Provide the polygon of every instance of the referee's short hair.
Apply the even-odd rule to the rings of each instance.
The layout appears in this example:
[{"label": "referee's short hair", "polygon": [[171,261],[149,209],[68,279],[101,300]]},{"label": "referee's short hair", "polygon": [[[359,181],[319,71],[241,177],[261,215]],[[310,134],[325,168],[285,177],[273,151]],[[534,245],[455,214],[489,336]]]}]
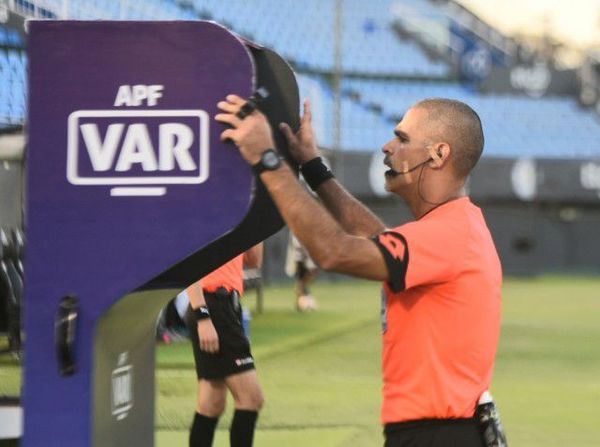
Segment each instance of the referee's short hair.
[{"label": "referee's short hair", "polygon": [[467,177],[477,163],[482,153],[484,144],[484,136],[480,117],[469,105],[457,100],[442,98],[428,98],[417,103],[414,107],[425,109],[428,113],[428,118],[431,122],[432,133],[431,137],[450,144],[453,156],[453,164],[456,174],[460,177]]}]

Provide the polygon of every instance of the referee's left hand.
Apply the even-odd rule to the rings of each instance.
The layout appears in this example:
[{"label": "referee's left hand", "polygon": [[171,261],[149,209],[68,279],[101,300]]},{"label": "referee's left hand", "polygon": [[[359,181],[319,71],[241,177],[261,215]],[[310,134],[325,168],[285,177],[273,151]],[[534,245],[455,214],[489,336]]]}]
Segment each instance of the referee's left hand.
[{"label": "referee's left hand", "polygon": [[224,113],[215,114],[215,120],[232,126],[221,134],[221,141],[231,140],[236,144],[245,160],[252,165],[258,162],[263,152],[270,148],[275,148],[275,145],[270,126],[265,116],[258,110],[254,110],[244,118],[240,119],[236,114],[244,104],[245,100],[238,96],[231,94],[226,97],[225,101],[220,101],[216,106]]}]

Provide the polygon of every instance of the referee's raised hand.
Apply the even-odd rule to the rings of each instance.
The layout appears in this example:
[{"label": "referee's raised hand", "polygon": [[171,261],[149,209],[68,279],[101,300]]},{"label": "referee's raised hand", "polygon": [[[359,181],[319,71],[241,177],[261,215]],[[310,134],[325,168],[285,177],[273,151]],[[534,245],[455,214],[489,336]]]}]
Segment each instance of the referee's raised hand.
[{"label": "referee's raised hand", "polygon": [[226,97],[224,101],[220,101],[217,106],[222,112],[215,115],[214,119],[222,123],[229,125],[231,127],[221,133],[221,141],[229,140],[235,143],[244,159],[251,165],[253,165],[260,160],[262,154],[269,148],[274,148],[275,144],[269,123],[266,117],[259,110],[252,108],[242,114],[239,113],[245,106],[247,101],[236,95],[231,94]]},{"label": "referee's raised hand", "polygon": [[219,338],[211,319],[207,318],[197,322],[197,329],[200,342],[200,350],[210,353],[215,354],[219,352]]},{"label": "referee's raised hand", "polygon": [[284,135],[288,142],[290,152],[295,161],[301,165],[320,156],[312,126],[312,114],[309,99],[304,100],[304,109],[299,130],[295,134],[287,123],[279,123],[279,129]]}]

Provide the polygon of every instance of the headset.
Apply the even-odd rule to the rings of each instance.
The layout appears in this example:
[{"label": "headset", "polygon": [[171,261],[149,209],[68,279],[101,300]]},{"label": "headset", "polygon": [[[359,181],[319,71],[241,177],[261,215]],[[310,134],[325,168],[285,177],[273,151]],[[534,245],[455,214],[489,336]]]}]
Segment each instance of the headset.
[{"label": "headset", "polygon": [[418,164],[408,169],[401,171],[397,171],[390,167],[389,169],[394,176],[401,175],[405,175],[410,173],[422,166],[431,161],[435,162],[436,166],[440,166],[443,161],[442,158],[443,154],[440,148],[435,151],[430,148],[430,157]]},{"label": "headset", "polygon": [[[410,173],[429,162],[433,161],[438,168],[443,162],[443,151],[439,148],[434,151],[431,147],[429,150],[430,154],[429,158],[418,164],[408,169],[401,171],[397,171],[392,168],[390,168],[391,173],[395,176],[401,175],[405,175]],[[419,174],[417,182],[417,191],[420,198],[425,202],[436,207],[437,207],[449,201],[450,199],[439,202],[431,202],[425,198],[421,191],[421,184],[423,173],[423,168]]]}]

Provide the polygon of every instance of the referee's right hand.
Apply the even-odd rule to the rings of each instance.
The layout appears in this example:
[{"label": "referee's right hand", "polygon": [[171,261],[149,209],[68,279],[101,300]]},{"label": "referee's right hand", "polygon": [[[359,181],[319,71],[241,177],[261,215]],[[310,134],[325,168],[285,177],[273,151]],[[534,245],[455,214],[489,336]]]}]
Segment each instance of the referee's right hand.
[{"label": "referee's right hand", "polygon": [[219,352],[219,338],[211,319],[207,318],[202,320],[198,321],[197,326],[198,334],[200,342],[200,349],[203,351],[214,354]]}]

